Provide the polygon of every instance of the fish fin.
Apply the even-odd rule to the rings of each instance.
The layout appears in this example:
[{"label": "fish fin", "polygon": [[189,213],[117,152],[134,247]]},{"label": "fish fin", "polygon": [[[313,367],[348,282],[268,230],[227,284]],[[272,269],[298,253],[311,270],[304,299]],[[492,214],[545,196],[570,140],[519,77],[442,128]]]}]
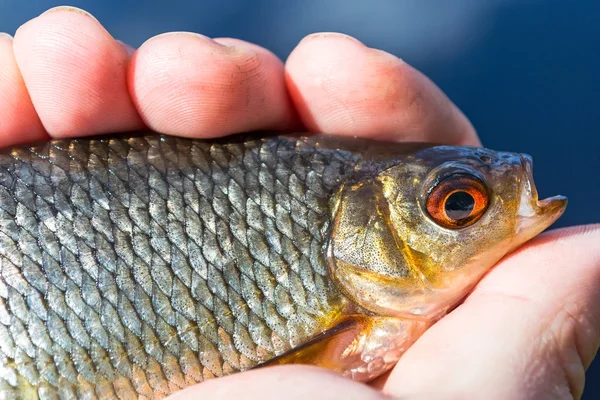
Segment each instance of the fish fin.
[{"label": "fish fin", "polygon": [[370,324],[370,320],[367,316],[361,315],[351,315],[333,326],[316,335],[305,343],[267,361],[254,368],[259,368],[277,365],[290,364],[306,364],[319,366],[335,370],[340,370],[343,366],[342,357],[347,350],[351,348],[353,343],[360,335],[364,330],[369,328]]}]

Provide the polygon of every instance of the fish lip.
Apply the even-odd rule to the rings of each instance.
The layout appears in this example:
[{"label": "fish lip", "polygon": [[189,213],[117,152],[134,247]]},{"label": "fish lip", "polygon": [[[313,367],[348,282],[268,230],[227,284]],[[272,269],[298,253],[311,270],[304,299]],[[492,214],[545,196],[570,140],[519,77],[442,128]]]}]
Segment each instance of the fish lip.
[{"label": "fish lip", "polygon": [[521,162],[525,172],[521,185],[521,194],[520,203],[517,215],[517,226],[516,231],[519,236],[529,236],[528,239],[536,235],[554,223],[564,212],[567,206],[568,201],[565,196],[559,195],[540,200],[538,197],[538,192],[534,182],[533,173],[533,160],[531,156],[527,154],[520,154]]}]

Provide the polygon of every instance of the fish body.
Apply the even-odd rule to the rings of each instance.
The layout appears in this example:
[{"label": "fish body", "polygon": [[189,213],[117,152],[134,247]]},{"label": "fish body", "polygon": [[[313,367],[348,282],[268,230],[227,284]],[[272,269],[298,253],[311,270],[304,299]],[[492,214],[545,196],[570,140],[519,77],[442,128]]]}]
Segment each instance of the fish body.
[{"label": "fish body", "polygon": [[[325,366],[358,380],[370,379],[388,370],[410,344],[438,318],[453,306],[499,258],[552,223],[564,209],[563,199],[553,199],[541,207],[531,180],[530,161],[522,156],[481,149],[413,144],[395,144],[322,135],[246,135],[214,140],[196,140],[150,134],[56,141],[6,149],[0,153],[0,393],[7,398],[160,398],[198,382],[265,365],[299,362]],[[438,186],[464,184],[473,198],[443,197]],[[485,194],[485,208],[473,223],[474,213]]]}]

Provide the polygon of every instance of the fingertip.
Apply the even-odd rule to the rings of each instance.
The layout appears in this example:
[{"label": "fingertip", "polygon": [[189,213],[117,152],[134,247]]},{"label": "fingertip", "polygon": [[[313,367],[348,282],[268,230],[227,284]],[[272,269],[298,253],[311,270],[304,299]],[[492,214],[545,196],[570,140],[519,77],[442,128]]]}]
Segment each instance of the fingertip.
[{"label": "fingertip", "polygon": [[13,52],[13,37],[5,33],[0,33],[0,75],[0,110],[0,148],[17,144],[43,140],[48,137],[39,119],[28,94],[15,60]]},{"label": "fingertip", "polygon": [[153,37],[144,43],[134,54],[130,68],[128,84],[139,113],[149,127],[159,132],[188,137],[216,137],[238,132],[265,129],[285,129],[293,124],[295,116],[283,81],[283,65],[279,59],[265,49],[240,40],[226,38],[214,40],[202,35],[186,32],[172,32]]},{"label": "fingertip", "polygon": [[292,52],[286,63],[286,77],[291,96],[303,122],[310,130],[385,139],[412,141],[434,141],[457,144],[479,144],[473,128],[466,118],[446,96],[426,77],[399,58],[381,50],[369,48],[359,41],[346,35],[337,33],[318,33],[304,38]]},{"label": "fingertip", "polygon": [[46,130],[53,137],[69,137],[138,129],[143,125],[133,105],[127,90],[126,75],[129,57],[126,50],[118,43],[91,14],[77,8],[61,6],[52,9],[20,26],[15,35],[14,50],[16,60],[33,103]]}]

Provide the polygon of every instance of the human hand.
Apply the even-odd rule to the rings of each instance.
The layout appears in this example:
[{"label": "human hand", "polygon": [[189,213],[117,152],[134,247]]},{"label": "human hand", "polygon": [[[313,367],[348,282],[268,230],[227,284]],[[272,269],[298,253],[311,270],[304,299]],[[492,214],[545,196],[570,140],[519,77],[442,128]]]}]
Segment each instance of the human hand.
[{"label": "human hand", "polygon": [[[476,133],[464,115],[424,76],[392,55],[368,48],[351,38],[336,34],[311,35],[300,43],[284,65],[274,55],[262,48],[236,39],[212,39],[185,33],[162,34],[144,43],[135,53],[114,40],[97,21],[79,10],[56,8],[23,25],[12,39],[0,36],[0,147],[37,140],[136,130],[146,126],[162,133],[205,138],[252,130],[304,130],[408,141],[432,141],[453,144],[480,144]],[[600,226],[590,226],[550,232],[537,238],[516,253],[506,258],[480,282],[466,301],[426,332],[405,354],[393,371],[369,385],[352,382],[332,372],[308,366],[285,366],[260,369],[202,383],[174,395],[179,398],[245,398],[380,399],[386,396],[406,398],[451,398],[524,399],[580,397],[585,371],[600,344],[600,292],[597,287],[600,276]]]}]

